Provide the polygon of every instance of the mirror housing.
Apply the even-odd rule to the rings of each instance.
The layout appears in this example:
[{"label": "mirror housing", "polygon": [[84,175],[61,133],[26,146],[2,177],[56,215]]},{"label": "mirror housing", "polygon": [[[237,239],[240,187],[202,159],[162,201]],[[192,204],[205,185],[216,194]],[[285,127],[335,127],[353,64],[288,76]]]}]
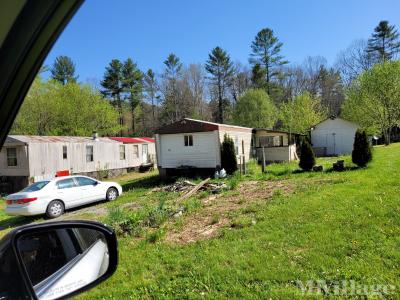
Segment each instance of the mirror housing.
[{"label": "mirror housing", "polygon": [[[100,223],[89,221],[60,221],[24,226],[13,230],[0,241],[0,265],[4,264],[2,260],[7,258],[13,266],[10,275],[0,273],[0,278],[6,278],[10,281],[19,280],[25,288],[16,289],[11,287],[13,293],[11,297],[38,299],[64,299],[81,293],[97,285],[111,276],[117,268],[118,258],[117,240],[114,231],[110,228]],[[3,253],[9,253],[8,257],[4,257]],[[1,294],[5,292],[0,289]]]}]

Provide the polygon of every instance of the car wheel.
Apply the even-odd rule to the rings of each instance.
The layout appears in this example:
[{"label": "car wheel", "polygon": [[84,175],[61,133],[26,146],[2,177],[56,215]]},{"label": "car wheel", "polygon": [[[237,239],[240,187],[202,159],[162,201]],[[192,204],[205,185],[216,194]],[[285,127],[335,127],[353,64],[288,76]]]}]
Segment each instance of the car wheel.
[{"label": "car wheel", "polygon": [[60,216],[64,213],[64,206],[62,202],[58,200],[51,201],[47,208],[46,212],[46,216],[49,218],[56,218]]},{"label": "car wheel", "polygon": [[118,192],[116,188],[109,188],[107,191],[106,195],[106,199],[109,201],[111,201],[115,200],[118,196]]}]

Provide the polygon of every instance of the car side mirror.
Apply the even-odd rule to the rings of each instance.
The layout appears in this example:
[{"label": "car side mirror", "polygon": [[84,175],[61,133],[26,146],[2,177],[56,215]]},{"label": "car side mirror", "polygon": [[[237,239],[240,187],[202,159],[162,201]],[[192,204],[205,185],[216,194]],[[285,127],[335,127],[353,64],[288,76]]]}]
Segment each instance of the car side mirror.
[{"label": "car side mirror", "polygon": [[[117,241],[114,231],[106,226],[96,222],[82,221],[61,221],[27,226],[16,229],[5,237],[13,251],[20,275],[25,283],[27,295],[20,295],[35,299],[55,299],[71,297],[91,288],[108,278],[114,273],[117,267],[118,260]],[[18,278],[9,278],[11,282]]]}]

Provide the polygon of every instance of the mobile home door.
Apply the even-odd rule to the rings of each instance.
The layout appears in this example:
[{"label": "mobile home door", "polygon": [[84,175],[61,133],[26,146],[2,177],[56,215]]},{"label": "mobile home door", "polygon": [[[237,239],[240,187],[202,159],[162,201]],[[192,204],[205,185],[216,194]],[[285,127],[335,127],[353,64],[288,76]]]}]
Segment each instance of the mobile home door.
[{"label": "mobile home door", "polygon": [[143,164],[147,164],[148,162],[148,146],[147,144],[143,144],[142,147],[142,162]]}]

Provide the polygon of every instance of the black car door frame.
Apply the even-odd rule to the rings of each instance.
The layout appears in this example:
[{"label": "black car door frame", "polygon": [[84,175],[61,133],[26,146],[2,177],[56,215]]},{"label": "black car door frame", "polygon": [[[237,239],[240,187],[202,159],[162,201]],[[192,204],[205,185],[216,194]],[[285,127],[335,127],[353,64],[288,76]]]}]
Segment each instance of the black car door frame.
[{"label": "black car door frame", "polygon": [[24,98],[50,50],[61,33],[83,2],[83,0],[28,0],[21,10],[9,31],[0,49],[0,149],[2,147],[15,118],[23,102]]}]

